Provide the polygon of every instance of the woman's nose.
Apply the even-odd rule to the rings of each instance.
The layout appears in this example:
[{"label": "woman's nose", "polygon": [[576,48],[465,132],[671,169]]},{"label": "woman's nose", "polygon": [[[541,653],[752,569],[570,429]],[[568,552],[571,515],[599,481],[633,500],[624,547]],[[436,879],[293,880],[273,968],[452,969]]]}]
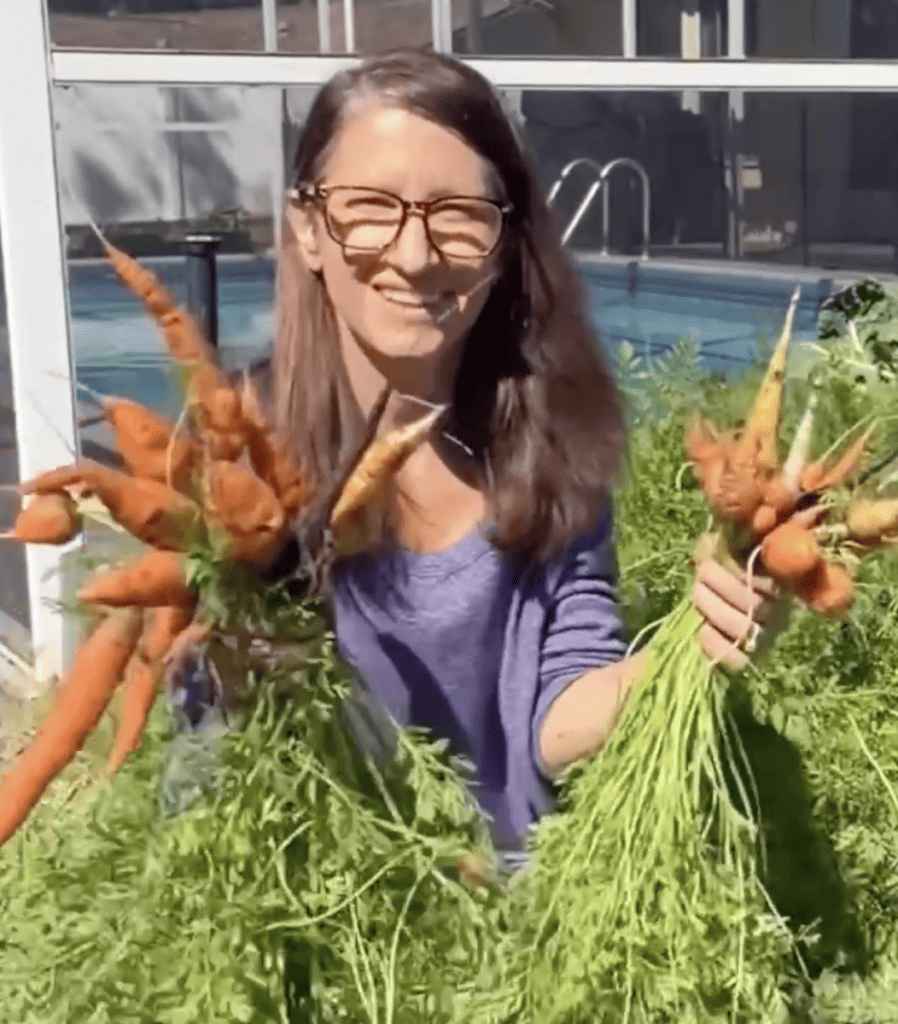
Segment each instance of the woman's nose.
[{"label": "woman's nose", "polygon": [[439,261],[440,257],[429,241],[423,217],[415,212],[411,211],[393,243],[384,255],[389,260],[408,273],[417,271]]}]

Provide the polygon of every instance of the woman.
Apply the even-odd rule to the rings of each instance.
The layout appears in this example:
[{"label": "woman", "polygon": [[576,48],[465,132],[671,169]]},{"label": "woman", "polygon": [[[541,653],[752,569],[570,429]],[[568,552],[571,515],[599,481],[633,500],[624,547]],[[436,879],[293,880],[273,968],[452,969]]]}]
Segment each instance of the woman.
[{"label": "woman", "polygon": [[[291,439],[309,479],[324,487],[353,445],[385,385],[394,390],[384,427],[416,419],[433,404],[450,406],[445,432],[425,443],[403,466],[388,504],[378,549],[337,563],[331,597],[340,653],[397,722],[427,727],[477,766],[472,789],[491,820],[499,848],[519,851],[531,824],[552,805],[552,776],[605,743],[643,660],[629,655],[616,603],[609,491],[625,453],[623,422],[615,386],[584,308],[576,271],[566,254],[532,167],[493,88],[476,72],[442,55],[415,51],[377,57],[325,84],[310,111],[297,151],[277,271],[278,333],[268,381],[278,426]],[[698,567],[693,600],[706,619],[700,638],[706,654],[735,670],[746,664],[738,645],[750,612],[764,622],[774,593],[769,581],[755,576],[753,586],[707,559]]]}]

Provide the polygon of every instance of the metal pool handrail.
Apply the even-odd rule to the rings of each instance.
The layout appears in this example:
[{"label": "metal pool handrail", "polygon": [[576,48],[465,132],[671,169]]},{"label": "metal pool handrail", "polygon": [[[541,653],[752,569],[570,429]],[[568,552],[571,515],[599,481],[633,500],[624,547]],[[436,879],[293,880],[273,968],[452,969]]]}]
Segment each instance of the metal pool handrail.
[{"label": "metal pool handrail", "polygon": [[575,167],[585,163],[597,173],[597,179],[591,186],[563,232],[561,240],[565,245],[585,215],[599,191],[603,189],[603,240],[602,255],[608,255],[608,246],[610,230],[609,192],[606,186],[610,173],[620,166],[629,167],[639,175],[643,186],[643,244],[642,259],[647,259],[649,254],[650,224],[650,181],[647,173],[641,164],[634,160],[624,157],[614,159],[603,167],[588,157],[581,157],[572,161],[564,167],[547,195],[547,203],[551,205],[565,180]]},{"label": "metal pool handrail", "polygon": [[580,157],[572,161],[563,168],[558,178],[553,185],[547,197],[547,203],[551,205],[558,193],[564,181],[574,168],[582,164],[590,166],[597,175],[596,180],[592,185],[562,234],[561,242],[565,245],[591,205],[596,195],[603,185],[602,174],[603,169],[598,163],[587,157]]},{"label": "metal pool handrail", "polygon": [[643,187],[643,244],[642,259],[647,259],[649,254],[650,218],[650,184],[648,175],[643,166],[633,159],[622,157],[611,161],[603,167],[600,173],[600,187],[604,186],[603,191],[603,243],[601,254],[608,255],[608,246],[610,230],[610,214],[609,191],[607,187],[607,181],[611,172],[620,166],[626,166],[636,172],[641,179]]}]

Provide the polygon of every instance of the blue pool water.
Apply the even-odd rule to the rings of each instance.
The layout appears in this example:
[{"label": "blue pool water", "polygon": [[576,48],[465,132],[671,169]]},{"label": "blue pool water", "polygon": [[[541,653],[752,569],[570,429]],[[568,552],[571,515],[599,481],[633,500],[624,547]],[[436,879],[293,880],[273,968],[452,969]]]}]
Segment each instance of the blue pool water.
[{"label": "blue pool water", "polygon": [[[795,322],[795,340],[813,339],[819,305],[839,283],[809,271],[779,271],[732,265],[592,258],[579,256],[590,310],[604,345],[611,353],[625,340],[651,361],[670,349],[677,340],[688,336],[700,343],[704,367],[710,372],[736,373],[752,365],[760,346],[768,345],[778,333],[796,278],[802,279],[802,295]],[[134,398],[174,416],[180,403],[176,381],[170,376],[166,352],[153,324],[103,261],[74,262],[69,269],[72,338],[78,380],[101,392]],[[273,266],[269,260],[242,257],[222,258],[219,263],[219,313],[221,357],[226,366],[238,365],[269,349],[273,334]],[[183,259],[146,260],[182,302],[186,292]]]}]

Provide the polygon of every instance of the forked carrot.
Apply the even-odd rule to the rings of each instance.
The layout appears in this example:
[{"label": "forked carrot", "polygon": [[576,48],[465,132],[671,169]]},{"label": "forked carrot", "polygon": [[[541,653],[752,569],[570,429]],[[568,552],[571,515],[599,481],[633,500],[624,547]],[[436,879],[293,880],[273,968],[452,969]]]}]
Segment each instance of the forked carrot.
[{"label": "forked carrot", "polygon": [[50,783],[74,757],[88,735],[96,726],[109,703],[125,668],[135,649],[141,629],[142,617],[138,611],[130,609],[106,619],[81,646],[76,654],[73,667],[61,687],[59,700],[35,738],[0,784],[0,847],[6,842],[23,823]]},{"label": "forked carrot", "polygon": [[180,491],[188,484],[199,455],[196,446],[183,434],[175,434],[175,424],[141,404],[130,399],[103,395],[79,383],[79,388],[88,392],[100,406],[105,417],[115,433],[116,449],[129,470],[136,476],[171,484]]},{"label": "forked carrot", "polygon": [[77,599],[86,604],[120,607],[156,608],[166,606],[194,608],[197,594],[188,586],[183,554],[175,551],[151,550],[141,555],[131,563],[101,574],[80,588],[76,595]]},{"label": "forked carrot", "polygon": [[12,539],[34,544],[63,544],[73,539],[82,529],[83,521],[76,504],[65,492],[36,495],[18,515],[12,530],[6,534],[0,534],[1,538]]},{"label": "forked carrot", "polygon": [[206,428],[201,434],[203,445],[209,458],[216,461],[236,462],[242,455],[246,447],[246,439],[242,432],[221,433]]},{"label": "forked carrot", "polygon": [[353,472],[343,487],[331,513],[330,522],[336,533],[343,518],[374,495],[381,484],[395,474],[407,459],[424,440],[445,412],[445,407],[439,407],[411,424],[394,429],[381,438],[375,440],[363,454]]},{"label": "forked carrot", "polygon": [[133,477],[119,470],[85,459],[66,467],[48,471],[19,485],[20,493],[53,493],[79,485],[85,486],[98,497],[116,521],[138,539],[155,547],[181,549],[194,538],[203,525],[199,507],[186,496],[158,481]]},{"label": "forked carrot", "polygon": [[112,773],[117,772],[129,754],[137,750],[158,693],[163,660],[178,636],[190,625],[194,609],[167,606],[156,608],[148,617],[140,641],[126,669],[121,718],[107,763],[107,769]]},{"label": "forked carrot", "polygon": [[208,514],[225,533],[241,536],[282,531],[286,522],[283,510],[273,490],[250,470],[231,462],[218,460],[208,463],[204,477],[204,503]]}]

